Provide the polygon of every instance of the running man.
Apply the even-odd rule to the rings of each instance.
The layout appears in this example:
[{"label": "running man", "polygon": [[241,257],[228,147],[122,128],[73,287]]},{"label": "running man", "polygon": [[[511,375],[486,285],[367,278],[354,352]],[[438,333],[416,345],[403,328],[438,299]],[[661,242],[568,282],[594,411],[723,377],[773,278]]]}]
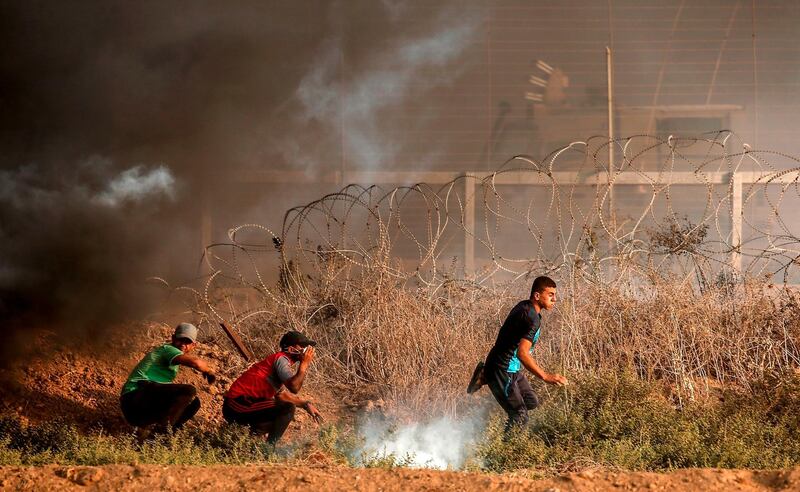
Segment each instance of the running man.
[{"label": "running man", "polygon": [[484,384],[488,384],[493,395],[508,416],[506,427],[506,434],[513,427],[526,425],[528,421],[528,411],[537,407],[539,402],[526,377],[521,370],[522,366],[545,382],[561,386],[568,384],[567,378],[559,374],[546,372],[538,365],[532,356],[533,349],[540,337],[542,322],[541,310],[549,310],[554,306],[556,299],[556,284],[550,277],[540,276],[534,280],[531,291],[530,299],[519,302],[509,313],[499,332],[495,343],[488,355],[485,364],[479,361],[466,392],[471,393],[476,391]]}]

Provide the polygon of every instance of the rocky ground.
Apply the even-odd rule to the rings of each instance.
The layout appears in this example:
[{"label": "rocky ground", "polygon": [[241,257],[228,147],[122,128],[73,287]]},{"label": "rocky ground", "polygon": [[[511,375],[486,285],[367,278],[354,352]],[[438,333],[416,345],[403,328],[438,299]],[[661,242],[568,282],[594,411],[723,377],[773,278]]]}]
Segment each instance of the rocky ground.
[{"label": "rocky ground", "polygon": [[[32,337],[31,345],[42,349],[33,350],[18,362],[0,371],[0,413],[13,413],[32,423],[39,423],[58,417],[85,430],[100,428],[107,433],[118,434],[132,431],[123,418],[119,409],[119,392],[130,371],[149,348],[168,341],[173,327],[157,323],[134,323],[120,328],[121,337],[99,341],[91,348],[66,347],[54,341],[52,334],[41,332]],[[198,373],[186,368],[181,369],[176,382],[189,383],[197,387],[202,407],[194,420],[201,426],[214,426],[222,423],[221,409],[222,394],[236,376],[246,368],[247,364],[232,348],[214,344],[200,343],[193,353],[209,362],[220,377],[215,385],[209,385]],[[370,402],[338,404],[325,386],[310,378],[303,392],[311,396],[322,413],[332,421],[349,418],[356,410]],[[298,412],[296,420],[287,432],[287,438],[313,429],[314,425],[304,412]]]},{"label": "rocky ground", "polygon": [[356,469],[333,466],[221,466],[205,467],[141,465],[114,465],[99,467],[69,467],[52,465],[43,467],[0,467],[0,489],[9,491],[28,490],[84,490],[123,491],[146,490],[188,491],[325,490],[387,491],[423,490],[427,491],[452,490],[469,491],[508,490],[577,492],[635,490],[670,491],[753,491],[800,490],[800,469],[785,471],[759,471],[700,469],[680,470],[665,474],[639,472],[631,473],[591,470],[538,480],[511,475],[492,475],[475,473],[406,469]]}]

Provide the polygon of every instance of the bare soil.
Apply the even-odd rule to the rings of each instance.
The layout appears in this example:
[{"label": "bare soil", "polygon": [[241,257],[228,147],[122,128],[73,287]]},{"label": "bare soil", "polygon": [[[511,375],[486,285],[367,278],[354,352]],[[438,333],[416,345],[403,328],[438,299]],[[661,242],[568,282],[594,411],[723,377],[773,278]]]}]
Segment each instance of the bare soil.
[{"label": "bare soil", "polygon": [[[168,342],[172,327],[156,323],[134,323],[119,328],[124,337],[99,341],[92,347],[66,347],[55,342],[51,333],[41,332],[32,337],[32,345],[39,348],[14,366],[0,370],[0,414],[12,413],[31,423],[41,423],[57,417],[86,430],[102,428],[105,433],[115,434],[128,433],[133,430],[124,420],[119,407],[119,393],[130,371],[149,349],[159,344]],[[194,353],[209,362],[219,374],[218,382],[211,386],[197,373],[184,367],[180,370],[176,382],[193,384],[197,389],[202,406],[192,423],[202,427],[219,425],[223,422],[221,414],[222,395],[232,381],[248,365],[231,348],[217,345],[200,344]],[[305,394],[311,396],[328,421],[350,420],[357,410],[368,403],[337,400],[332,395],[335,389],[329,389],[311,377],[304,389]],[[286,434],[288,440],[300,434],[314,431],[315,425],[304,412],[299,412]]]},{"label": "bare soil", "polygon": [[[113,465],[98,467],[53,465],[38,467],[0,467],[0,490],[167,490],[178,491],[201,490],[356,490],[360,491],[457,490],[603,491],[610,490],[731,491],[800,490],[800,469],[777,471],[698,469],[680,470],[668,473],[624,472],[599,469],[589,469],[538,480],[519,474],[500,475],[418,469],[356,469],[339,466],[321,459],[306,466],[296,465],[212,466],[208,467],[143,465]],[[170,328],[165,325],[133,325],[127,335],[86,351],[55,347],[45,332],[34,340],[41,354],[0,373],[0,413],[12,412],[32,422],[42,422],[58,416],[85,429],[101,426],[105,432],[122,433],[132,431],[122,418],[118,405],[119,391],[129,371],[149,347],[167,338]],[[182,370],[179,379],[197,386],[202,403],[198,425],[217,425],[220,421],[221,392],[229,385],[232,375],[223,371],[238,355],[223,347],[207,346],[199,349],[198,354],[214,363],[223,373],[219,386],[210,386],[190,370]],[[319,381],[307,388],[329,421],[348,421],[357,412],[373,407],[377,404],[366,396],[342,395],[342,388],[327,388]],[[315,426],[301,411],[286,436],[289,441],[299,435],[314,433]]]},{"label": "bare soil", "polygon": [[639,472],[631,473],[591,470],[538,480],[516,476],[412,469],[356,469],[333,466],[219,466],[207,467],[140,465],[114,465],[99,467],[68,467],[51,465],[43,467],[0,467],[0,489],[9,491],[26,490],[86,490],[121,491],[144,490],[188,491],[325,490],[390,491],[421,490],[429,491],[448,490],[513,490],[567,492],[636,490],[671,491],[755,491],[800,490],[800,469],[785,471],[754,471],[707,469],[686,469],[663,474]]}]

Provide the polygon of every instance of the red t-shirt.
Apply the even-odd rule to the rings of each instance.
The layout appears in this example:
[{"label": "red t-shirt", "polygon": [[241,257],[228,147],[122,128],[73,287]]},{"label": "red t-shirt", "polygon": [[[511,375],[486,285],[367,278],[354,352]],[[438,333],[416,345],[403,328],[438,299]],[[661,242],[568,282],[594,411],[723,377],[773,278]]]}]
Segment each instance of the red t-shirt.
[{"label": "red t-shirt", "polygon": [[[238,378],[234,382],[224,396],[231,399],[243,396],[254,399],[271,399],[275,397],[277,390],[270,381],[270,377],[273,373],[273,367],[277,360],[282,357],[289,358],[286,353],[281,351],[271,355],[265,359],[253,365]],[[291,365],[291,359],[287,360]]]}]

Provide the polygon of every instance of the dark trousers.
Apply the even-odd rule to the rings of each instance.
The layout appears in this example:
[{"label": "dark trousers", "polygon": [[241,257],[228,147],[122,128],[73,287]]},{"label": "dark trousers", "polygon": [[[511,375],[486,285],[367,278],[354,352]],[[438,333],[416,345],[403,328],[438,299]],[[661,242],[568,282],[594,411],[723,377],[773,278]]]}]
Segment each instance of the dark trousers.
[{"label": "dark trousers", "polygon": [[122,412],[126,420],[133,426],[142,427],[155,426],[157,431],[166,432],[170,427],[174,430],[178,429],[195,415],[200,407],[200,401],[196,394],[196,390],[192,385],[184,384],[165,384],[146,381],[140,381],[136,390],[123,394],[120,399]]},{"label": "dark trousers", "polygon": [[493,395],[508,416],[505,430],[507,434],[512,428],[525,426],[528,422],[528,411],[534,409],[539,406],[539,401],[526,377],[520,372],[510,373],[501,368],[487,366],[484,370],[488,385]]},{"label": "dark trousers", "polygon": [[274,404],[265,407],[265,400],[251,400],[241,397],[232,401],[226,398],[223,404],[223,416],[227,422],[250,426],[252,434],[261,435],[267,435],[267,442],[274,445],[282,436],[293,419],[295,412],[295,404],[274,400]]}]

